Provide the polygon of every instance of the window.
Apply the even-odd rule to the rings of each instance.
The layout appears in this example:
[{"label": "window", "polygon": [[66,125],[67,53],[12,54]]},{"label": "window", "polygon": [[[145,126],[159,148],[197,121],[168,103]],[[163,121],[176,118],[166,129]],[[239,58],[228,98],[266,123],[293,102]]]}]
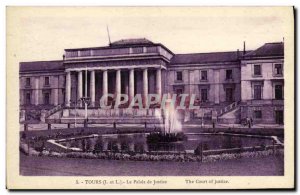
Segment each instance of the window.
[{"label": "window", "polygon": [[283,99],[283,94],[282,85],[275,85],[275,98],[276,100],[280,100]]},{"label": "window", "polygon": [[201,100],[202,102],[206,102],[208,100],[207,95],[207,89],[201,89]]},{"label": "window", "polygon": [[260,110],[255,110],[253,116],[254,114],[254,118],[259,119],[263,118],[262,117],[262,111]]},{"label": "window", "polygon": [[182,72],[178,71],[180,72],[176,72],[176,80],[178,81],[182,81]]},{"label": "window", "polygon": [[177,96],[181,95],[183,93],[183,89],[181,88],[177,88],[176,91]]},{"label": "window", "polygon": [[49,86],[50,82],[49,84],[49,77],[45,77],[45,78],[44,82],[45,86]]},{"label": "window", "polygon": [[261,65],[254,65],[254,75],[256,76],[260,76],[261,74]]},{"label": "window", "polygon": [[230,69],[231,70],[226,70],[226,80],[232,79],[232,70]]},{"label": "window", "polygon": [[262,91],[261,86],[261,85],[254,85],[254,99],[259,100],[263,97],[261,97],[262,95],[261,91],[262,93],[261,89]]},{"label": "window", "polygon": [[226,101],[228,102],[232,102],[233,100],[233,88],[226,88]]},{"label": "window", "polygon": [[275,122],[278,124],[283,124],[284,122],[284,114],[283,110],[276,110],[275,113]]},{"label": "window", "polygon": [[275,67],[274,65],[275,70],[273,71],[275,71],[275,75],[282,75],[282,64],[275,64]]},{"label": "window", "polygon": [[31,104],[31,94],[29,92],[27,93],[26,94],[25,100],[27,105]]},{"label": "window", "polygon": [[26,78],[26,86],[31,86],[31,83],[30,78]]},{"label": "window", "polygon": [[50,103],[50,94],[48,93],[44,93],[44,103],[45,105],[49,105]]},{"label": "window", "polygon": [[206,71],[201,71],[201,80],[207,80],[207,71],[205,70]]}]

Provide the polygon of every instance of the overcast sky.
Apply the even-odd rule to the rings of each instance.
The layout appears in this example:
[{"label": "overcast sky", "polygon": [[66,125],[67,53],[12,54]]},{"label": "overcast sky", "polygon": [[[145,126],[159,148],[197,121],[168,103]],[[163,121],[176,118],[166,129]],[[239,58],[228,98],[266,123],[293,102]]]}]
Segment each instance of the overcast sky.
[{"label": "overcast sky", "polygon": [[250,8],[246,9],[236,8],[234,10],[227,8],[220,9],[198,8],[185,8],[180,10],[179,8],[151,8],[145,9],[129,8],[125,9],[99,8],[25,8],[13,8],[8,11],[8,37],[20,43],[14,46],[14,55],[21,61],[54,60],[61,60],[65,48],[104,46],[108,45],[108,38],[106,29],[106,25],[109,25],[110,36],[112,41],[129,38],[146,38],[154,42],[163,44],[175,53],[193,53],[242,50],[243,46],[243,41],[246,41],[246,48],[251,50],[256,48],[267,42],[280,42],[286,34],[287,28],[287,20],[285,10],[275,9],[258,9]]}]

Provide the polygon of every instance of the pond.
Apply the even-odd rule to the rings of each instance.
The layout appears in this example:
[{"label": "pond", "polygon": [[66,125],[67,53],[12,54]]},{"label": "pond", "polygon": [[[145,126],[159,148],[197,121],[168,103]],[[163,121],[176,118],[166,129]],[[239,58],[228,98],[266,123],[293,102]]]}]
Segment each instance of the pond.
[{"label": "pond", "polygon": [[79,148],[83,151],[104,151],[108,150],[113,151],[122,151],[126,152],[130,151],[139,152],[148,152],[146,151],[159,152],[167,151],[177,152],[194,151],[200,144],[204,150],[215,150],[237,148],[246,147],[263,146],[272,145],[273,141],[272,137],[245,136],[221,134],[208,134],[194,133],[186,134],[187,140],[182,141],[167,143],[159,142],[161,143],[147,143],[147,134],[141,133],[135,133],[133,134],[113,134],[99,135],[88,138],[84,138],[68,139],[57,141],[59,143],[69,148]]}]

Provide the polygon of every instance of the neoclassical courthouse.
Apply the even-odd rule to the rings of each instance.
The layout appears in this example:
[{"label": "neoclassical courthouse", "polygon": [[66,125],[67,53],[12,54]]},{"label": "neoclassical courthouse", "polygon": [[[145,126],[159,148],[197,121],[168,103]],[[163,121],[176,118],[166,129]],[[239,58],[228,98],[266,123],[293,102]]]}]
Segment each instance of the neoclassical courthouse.
[{"label": "neoclassical courthouse", "polygon": [[[284,46],[283,42],[266,43],[254,50],[250,51],[238,51],[182,54],[175,54],[161,43],[154,43],[146,39],[127,39],[113,42],[107,46],[86,48],[66,49],[62,60],[48,61],[21,62],[19,75],[20,85],[20,121],[42,120],[48,123],[74,123],[75,118],[78,123],[83,122],[86,112],[80,99],[88,95],[89,101],[87,112],[89,123],[109,123],[116,122],[133,123],[155,121],[155,108],[143,109],[134,108],[129,109],[124,106],[117,109],[101,109],[98,103],[103,94],[128,94],[130,100],[138,93],[145,97],[149,94],[196,94],[195,104],[200,106],[200,110],[186,110],[180,114],[183,121],[199,121],[204,120],[207,124],[214,118],[219,123],[240,123],[243,119],[252,118],[255,124],[283,124],[284,106],[284,79],[283,75],[284,53]],[[107,101],[113,102],[113,98]]]}]

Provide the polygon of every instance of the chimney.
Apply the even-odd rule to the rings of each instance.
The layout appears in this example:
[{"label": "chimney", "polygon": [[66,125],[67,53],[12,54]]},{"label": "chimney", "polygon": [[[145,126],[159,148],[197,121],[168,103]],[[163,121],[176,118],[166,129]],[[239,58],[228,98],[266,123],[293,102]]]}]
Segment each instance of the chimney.
[{"label": "chimney", "polygon": [[243,55],[247,54],[246,53],[246,44],[244,40],[243,45]]},{"label": "chimney", "polygon": [[63,53],[63,60],[65,60],[65,55]]}]

